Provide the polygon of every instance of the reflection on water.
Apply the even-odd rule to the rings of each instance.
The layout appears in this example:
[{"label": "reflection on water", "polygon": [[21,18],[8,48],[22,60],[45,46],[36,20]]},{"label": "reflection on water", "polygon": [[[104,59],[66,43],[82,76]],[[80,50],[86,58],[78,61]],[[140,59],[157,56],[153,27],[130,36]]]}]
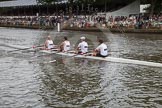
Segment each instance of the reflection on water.
[{"label": "reflection on water", "polygon": [[[77,108],[162,108],[162,72],[161,68],[156,68],[152,67],[129,64],[116,63],[86,59],[82,59],[57,55],[50,55],[31,58],[40,54],[38,53],[15,52],[10,54],[5,54],[4,51],[13,49],[8,48],[1,45],[0,48],[0,75],[0,107],[5,108],[58,108],[56,107]],[[137,59],[158,62],[162,62],[161,53],[162,39],[161,35],[157,35],[153,36],[148,34],[147,35],[141,34],[126,34],[125,36],[118,34],[109,34],[105,37],[107,38],[106,43],[109,47],[111,56]],[[11,29],[9,33],[7,28],[0,28],[0,43],[9,43],[19,45],[30,46],[34,44],[42,44],[46,38],[47,34],[51,35],[55,43],[59,43],[63,36],[67,36],[72,43],[76,44],[81,35],[87,36],[93,48],[97,46],[96,39],[102,35],[102,39],[106,34],[98,33],[74,32],[64,32],[58,33],[54,31],[41,31],[37,30],[15,29]],[[47,63],[52,60],[57,60],[53,63]]]},{"label": "reflection on water", "polygon": [[146,67],[137,67],[112,63],[108,63],[101,61],[95,61],[79,60],[80,59],[73,61],[73,63],[68,62],[64,63],[59,62],[54,65],[50,65],[50,67],[42,67],[44,70],[44,75],[41,79],[44,84],[41,88],[41,96],[43,97],[43,101],[47,104],[52,107],[56,107],[60,106],[65,107],[65,106],[74,107],[101,107],[99,106],[108,107],[112,107],[114,108],[123,106],[123,108],[126,106],[129,107],[141,107],[157,106],[162,104],[160,98],[161,100],[161,95],[162,91],[158,91],[162,88],[161,76],[158,75],[162,72],[160,69],[155,71],[154,67],[149,69]]}]

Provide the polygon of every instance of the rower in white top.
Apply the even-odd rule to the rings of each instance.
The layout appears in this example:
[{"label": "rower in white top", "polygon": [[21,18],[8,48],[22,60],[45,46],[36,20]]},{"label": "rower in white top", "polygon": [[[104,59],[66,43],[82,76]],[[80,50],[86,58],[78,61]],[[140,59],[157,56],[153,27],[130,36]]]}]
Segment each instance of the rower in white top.
[{"label": "rower in white top", "polygon": [[86,38],[85,37],[81,37],[80,39],[81,41],[78,45],[77,50],[79,55],[80,54],[84,54],[88,53],[88,44],[85,40]]},{"label": "rower in white top", "polygon": [[99,39],[98,42],[99,42],[99,46],[94,50],[93,56],[103,57],[107,57],[108,55],[108,48],[106,44],[104,43],[102,39]]},{"label": "rower in white top", "polygon": [[48,36],[46,42],[45,40],[44,49],[49,50],[54,48],[54,44],[52,38],[51,40],[51,36]]},{"label": "rower in white top", "polygon": [[67,37],[64,37],[64,41],[61,43],[60,47],[60,51],[64,52],[68,52],[70,49],[70,40],[69,42]]}]

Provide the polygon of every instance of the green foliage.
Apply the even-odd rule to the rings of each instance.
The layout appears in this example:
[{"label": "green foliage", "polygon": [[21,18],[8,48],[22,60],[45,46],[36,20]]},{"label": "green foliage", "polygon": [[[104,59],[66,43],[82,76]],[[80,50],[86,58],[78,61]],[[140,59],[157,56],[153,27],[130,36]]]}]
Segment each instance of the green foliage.
[{"label": "green foliage", "polygon": [[147,8],[148,12],[149,10],[151,14],[156,13],[160,13],[161,10],[162,12],[162,0],[141,0],[141,4],[151,4],[151,7]]},{"label": "green foliage", "polygon": [[[105,3],[106,4],[110,5],[116,3],[120,4],[124,3],[122,4],[127,4],[132,2],[136,0],[68,0],[68,5],[69,3],[72,8],[75,2],[76,3],[80,4],[81,3],[86,4],[91,3],[89,4],[99,5],[103,5],[103,7]],[[151,4],[151,7],[147,9],[151,12],[154,11],[152,12],[157,13],[161,11],[162,10],[162,6],[161,3],[162,5],[162,0],[141,0],[141,4]],[[63,0],[36,0],[39,2],[37,3],[44,4],[49,4],[47,5],[54,3],[62,1]],[[1,1],[2,1],[4,0],[0,0]]]}]

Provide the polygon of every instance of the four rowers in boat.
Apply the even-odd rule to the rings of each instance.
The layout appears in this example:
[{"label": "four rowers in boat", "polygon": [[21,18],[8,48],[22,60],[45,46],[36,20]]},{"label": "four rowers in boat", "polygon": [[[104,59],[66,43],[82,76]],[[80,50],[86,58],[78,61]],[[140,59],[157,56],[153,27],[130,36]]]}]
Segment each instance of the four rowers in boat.
[{"label": "four rowers in boat", "polygon": [[[107,45],[102,41],[104,40],[100,39],[97,41],[99,42],[99,46],[94,50],[92,55],[94,56],[103,57],[107,57],[108,55],[108,50]],[[77,48],[77,52],[75,53],[83,55],[85,54],[85,56],[88,52],[88,43],[84,40],[86,39],[85,37],[81,37],[80,40],[82,41],[78,44]],[[71,51],[70,50],[70,41],[68,41],[67,37],[64,37],[64,41],[61,43],[59,47],[60,51],[65,52]],[[45,48],[48,49],[52,49],[56,47],[54,46],[53,41],[52,41],[50,36],[48,36],[46,41],[45,44]]]}]

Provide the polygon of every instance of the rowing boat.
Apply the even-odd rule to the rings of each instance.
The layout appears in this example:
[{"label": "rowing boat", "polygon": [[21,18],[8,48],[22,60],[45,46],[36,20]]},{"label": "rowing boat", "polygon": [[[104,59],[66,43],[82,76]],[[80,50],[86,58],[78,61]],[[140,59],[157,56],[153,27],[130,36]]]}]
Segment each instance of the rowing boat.
[{"label": "rowing boat", "polygon": [[[158,63],[145,61],[137,60],[123,58],[109,57],[104,57],[106,58],[100,57],[91,56],[83,55],[78,55],[73,53],[65,52],[67,53],[60,52],[53,50],[41,50],[38,52],[49,54],[56,54],[65,56],[69,56],[79,58],[92,59],[97,60],[101,60],[111,62],[122,63],[129,64],[133,64],[147,66],[158,67],[162,67],[162,63]],[[20,49],[27,48],[27,47],[16,45],[8,45],[8,46],[16,49]],[[33,50],[32,48],[31,50]]]},{"label": "rowing boat", "polygon": [[54,51],[50,50],[52,51],[48,50],[40,50],[39,52],[50,54],[56,54],[65,56],[69,56],[79,58],[92,59],[97,60],[101,60],[111,62],[122,63],[129,64],[133,64],[147,66],[158,67],[162,67],[162,64],[160,63],[151,62],[138,60],[128,59],[123,58],[109,57],[103,57],[105,58],[101,57],[99,57],[84,55],[80,55],[72,53],[67,53],[66,51],[66,53]]}]

